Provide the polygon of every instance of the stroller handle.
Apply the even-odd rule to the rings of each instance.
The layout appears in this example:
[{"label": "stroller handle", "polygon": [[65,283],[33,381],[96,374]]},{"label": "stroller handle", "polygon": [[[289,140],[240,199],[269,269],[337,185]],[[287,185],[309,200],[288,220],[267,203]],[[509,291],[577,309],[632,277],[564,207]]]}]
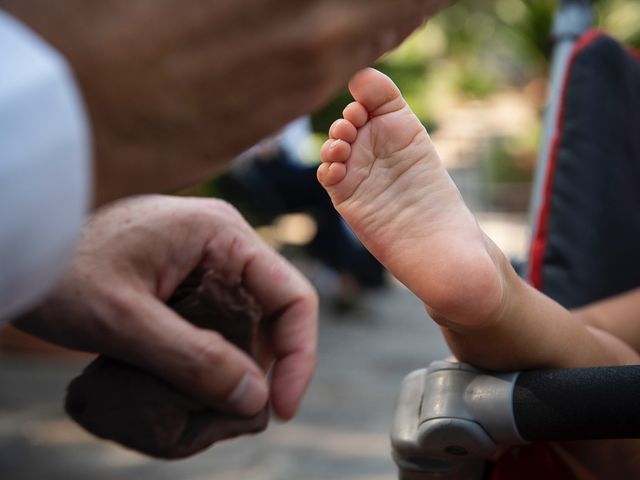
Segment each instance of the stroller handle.
[{"label": "stroller handle", "polygon": [[640,410],[635,406],[640,394],[640,366],[631,366],[523,371],[508,374],[485,371],[466,364],[438,361],[431,364],[429,368],[415,371],[405,378],[398,398],[391,435],[393,455],[403,480],[481,480],[486,460],[493,458],[499,448],[541,441],[640,438]]},{"label": "stroller handle", "polygon": [[611,367],[568,369],[540,370],[521,372],[516,381],[513,393],[513,412],[518,431],[523,438],[530,441],[577,440],[616,438],[640,438],[640,408],[637,408],[637,402],[640,397],[640,366],[619,366]]}]

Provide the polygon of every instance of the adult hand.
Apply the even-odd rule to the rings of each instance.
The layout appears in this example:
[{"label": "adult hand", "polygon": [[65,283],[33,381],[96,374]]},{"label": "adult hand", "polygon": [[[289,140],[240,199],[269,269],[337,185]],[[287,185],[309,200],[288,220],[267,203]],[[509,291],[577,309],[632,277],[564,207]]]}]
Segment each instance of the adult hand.
[{"label": "adult hand", "polygon": [[[16,325],[25,331],[67,347],[101,353],[138,366],[153,373],[216,408],[247,415],[258,413],[270,397],[275,413],[284,420],[293,416],[315,368],[316,354],[317,299],[313,289],[300,273],[261,240],[233,207],[219,200],[150,196],[121,201],[97,213],[86,228],[72,266],[50,298],[33,312],[17,321]],[[213,270],[229,281],[241,281],[262,307],[268,325],[261,325],[264,368],[274,362],[269,386],[263,370],[244,353],[213,331],[199,329],[181,318],[164,304],[175,289],[195,267]]]},{"label": "adult hand", "polygon": [[33,28],[66,56],[76,73],[87,104],[93,126],[96,152],[96,195],[98,204],[132,193],[167,191],[208,177],[237,154],[295,118],[324,104],[351,75],[400,43],[429,16],[451,0],[194,0],[187,2],[179,0],[58,0],[0,0],[1,6]]}]

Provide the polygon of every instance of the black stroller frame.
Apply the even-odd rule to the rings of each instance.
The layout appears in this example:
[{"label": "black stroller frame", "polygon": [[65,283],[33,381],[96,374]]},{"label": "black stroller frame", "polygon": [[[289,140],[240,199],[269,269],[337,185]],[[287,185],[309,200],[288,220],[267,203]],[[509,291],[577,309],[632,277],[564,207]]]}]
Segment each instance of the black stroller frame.
[{"label": "black stroller frame", "polygon": [[[439,361],[422,370],[415,371],[405,378],[397,402],[391,435],[393,457],[398,466],[400,480],[479,480],[485,478],[488,460],[494,457],[499,448],[541,441],[580,440],[619,438],[640,438],[640,413],[636,403],[640,393],[640,366],[542,370],[498,374],[477,369],[469,365]],[[593,24],[595,18],[593,0],[561,0],[552,31],[555,45],[551,68],[549,101],[545,116],[544,130],[534,182],[530,213],[531,230],[534,234],[531,259],[523,272],[538,289],[542,280],[540,251],[536,251],[536,237],[547,225],[540,225],[548,207],[549,182],[547,173],[558,148],[556,127],[563,108],[562,102],[567,77],[577,42]],[[568,307],[578,306],[583,299],[563,290],[555,300]],[[568,280],[552,269],[548,276],[550,285]],[[627,285],[640,285],[637,276],[615,286],[619,292]],[[592,301],[610,294],[616,290],[591,292]]]}]

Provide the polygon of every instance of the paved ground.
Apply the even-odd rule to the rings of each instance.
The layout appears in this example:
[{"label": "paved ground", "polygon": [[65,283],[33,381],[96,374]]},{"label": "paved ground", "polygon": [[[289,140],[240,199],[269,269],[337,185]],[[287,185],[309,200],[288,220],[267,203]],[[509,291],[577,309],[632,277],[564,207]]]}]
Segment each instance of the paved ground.
[{"label": "paved ground", "polygon": [[0,358],[0,478],[8,480],[269,480],[379,480],[396,478],[395,469],[389,455],[388,433],[397,389],[405,374],[447,354],[436,328],[426,319],[420,304],[409,292],[395,285],[385,291],[368,296],[357,311],[347,315],[333,314],[330,308],[323,308],[320,333],[320,351],[318,371],[299,415],[289,424],[273,424],[261,435],[222,444],[191,459],[172,463],[151,460],[107,443],[95,440],[68,420],[62,412],[61,406],[65,385],[83,367],[79,362],[56,360],[41,361],[6,357]]}]

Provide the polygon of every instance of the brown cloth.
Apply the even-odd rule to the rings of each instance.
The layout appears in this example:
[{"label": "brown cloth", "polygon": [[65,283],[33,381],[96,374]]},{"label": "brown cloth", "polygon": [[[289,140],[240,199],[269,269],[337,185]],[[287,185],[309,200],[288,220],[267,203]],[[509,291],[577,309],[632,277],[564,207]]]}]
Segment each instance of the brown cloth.
[{"label": "brown cloth", "polygon": [[[240,435],[262,431],[268,423],[268,408],[253,417],[241,417],[210,409],[200,402],[182,393],[161,379],[141,369],[101,355],[68,385],[65,407],[69,415],[84,428],[98,437],[108,439],[148,455],[168,459],[184,458],[206,449],[215,442]],[[213,272],[194,272],[176,291],[167,304],[182,316],[198,327],[214,330],[251,355],[255,353],[255,342],[261,310],[253,298],[239,285],[228,285]]]}]

